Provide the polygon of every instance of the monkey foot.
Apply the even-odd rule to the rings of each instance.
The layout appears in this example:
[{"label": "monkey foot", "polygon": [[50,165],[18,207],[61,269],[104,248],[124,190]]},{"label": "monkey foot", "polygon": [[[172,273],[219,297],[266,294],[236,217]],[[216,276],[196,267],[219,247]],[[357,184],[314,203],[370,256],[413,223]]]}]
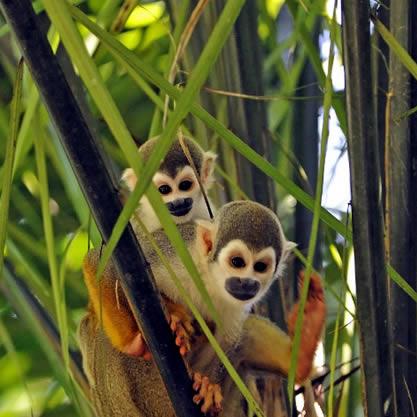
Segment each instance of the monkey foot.
[{"label": "monkey foot", "polygon": [[152,356],[146,343],[140,331],[136,335],[133,340],[125,345],[122,350],[126,354],[132,356],[141,357],[147,360],[151,360]]},{"label": "monkey foot", "polygon": [[194,394],[193,401],[198,405],[203,399],[203,403],[201,407],[201,411],[211,417],[215,417],[219,415],[222,409],[222,402],[223,398],[221,393],[221,389],[219,385],[211,383],[208,377],[196,372],[193,375],[193,389],[199,392],[195,396]]},{"label": "monkey foot", "polygon": [[[325,321],[327,308],[326,307],[323,288],[320,281],[320,278],[311,273],[306,303],[304,311],[301,333],[300,347],[297,361],[296,376],[296,380],[300,382],[308,376],[311,370],[313,358],[319,341],[321,337]],[[297,317],[299,310],[299,302],[297,302],[292,309],[287,318],[288,328],[290,338],[293,339],[296,325]],[[303,286],[304,282],[304,270],[300,274],[300,285]]]}]

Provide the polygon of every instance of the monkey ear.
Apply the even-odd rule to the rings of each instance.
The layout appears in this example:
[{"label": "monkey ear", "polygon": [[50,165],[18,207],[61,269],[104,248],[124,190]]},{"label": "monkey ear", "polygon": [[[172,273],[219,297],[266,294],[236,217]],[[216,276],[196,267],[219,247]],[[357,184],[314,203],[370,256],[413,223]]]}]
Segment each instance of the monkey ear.
[{"label": "monkey ear", "polygon": [[283,247],[282,255],[279,261],[276,273],[278,277],[282,277],[284,275],[288,260],[289,260],[291,253],[292,249],[299,245],[293,242],[285,240]]},{"label": "monkey ear", "polygon": [[214,180],[213,173],[217,156],[214,152],[210,151],[204,152],[201,172],[201,181],[207,191],[212,185]]},{"label": "monkey ear", "polygon": [[121,179],[127,186],[130,191],[133,191],[134,187],[135,188],[137,181],[137,177],[132,168],[129,168],[125,169],[122,175]]},{"label": "monkey ear", "polygon": [[282,255],[283,261],[286,261],[291,253],[292,249],[298,246],[298,244],[294,242],[290,241],[285,241],[283,248],[283,257]]},{"label": "monkey ear", "polygon": [[213,223],[207,220],[199,219],[195,221],[196,225],[196,239],[197,249],[203,257],[208,257],[212,250],[214,242],[215,231],[215,227]]}]

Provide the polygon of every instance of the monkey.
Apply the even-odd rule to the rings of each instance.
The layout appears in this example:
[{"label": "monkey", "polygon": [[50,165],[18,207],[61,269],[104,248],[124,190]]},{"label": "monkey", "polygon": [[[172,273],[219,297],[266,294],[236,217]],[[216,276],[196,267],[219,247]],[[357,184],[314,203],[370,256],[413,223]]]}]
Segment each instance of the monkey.
[{"label": "monkey", "polygon": [[[252,305],[260,299],[278,275],[292,245],[286,241],[277,217],[268,209],[254,202],[233,202],[222,207],[213,223],[203,220],[179,225],[179,229],[198,267],[216,308],[224,322],[224,332],[214,331],[217,339],[236,365],[244,364],[270,370],[288,372],[291,343],[287,335],[269,321],[252,315],[248,317]],[[96,302],[98,290],[95,281],[95,269],[97,262],[97,252],[88,254],[84,266],[84,273],[93,304],[80,327],[80,335],[82,343],[86,371],[92,381],[92,386],[100,386],[94,382],[99,377],[95,365],[97,358],[95,345],[98,339],[104,342],[111,354],[107,355],[111,365],[118,364],[118,368],[126,369],[123,365],[136,359],[119,352],[132,353],[127,350],[120,349],[120,339],[135,340],[140,333],[119,286],[118,307],[115,298],[114,286],[117,275],[111,264],[106,270],[102,284],[102,312],[104,329],[111,342],[96,328],[98,307]],[[224,382],[225,392],[233,392],[222,367],[207,341],[203,346],[192,347],[186,358],[191,368],[197,375],[206,374],[208,379],[194,381],[194,385],[201,391],[195,397],[197,401],[203,400],[202,410],[215,414],[221,409],[221,395],[217,387]],[[161,231],[155,231],[153,236],[165,254],[196,305],[205,318],[212,322],[211,315],[178,259],[165,234]],[[167,275],[152,248],[139,234],[139,239],[155,276],[159,290],[169,296],[176,315],[181,301],[178,292]],[[319,339],[324,320],[325,308],[319,308],[317,329],[313,329],[317,336],[311,340],[306,340],[306,345],[314,345],[305,361],[309,372],[314,349]],[[180,321],[181,338],[192,334],[186,312],[182,311],[182,317]],[[139,389],[145,392],[160,392],[145,378]],[[148,406],[146,413],[128,415],[158,415],[159,405]],[[133,387],[137,387],[143,373],[148,374],[150,370],[139,369],[134,381],[130,381]],[[134,365],[128,365],[129,370],[151,366],[137,359]],[[284,357],[274,356],[270,346],[281,346]],[[143,346],[143,339],[139,338],[135,346]],[[163,415],[167,415],[167,402],[163,408]],[[160,404],[160,400],[156,398],[152,404]],[[296,378],[301,379],[297,368]],[[104,395],[98,395],[100,403]],[[301,357],[305,348],[302,344]],[[127,342],[129,348],[134,344]]]},{"label": "monkey", "polygon": [[[298,301],[293,307],[287,317],[288,335],[268,319],[251,313],[244,323],[243,329],[239,344],[239,349],[233,359],[233,364],[246,386],[251,371],[257,370],[273,372],[285,376],[289,375],[292,351],[292,345],[300,304]],[[319,278],[311,273],[307,298],[303,318],[300,345],[295,372],[295,382],[301,384],[310,376],[314,355],[322,335],[327,310],[324,297],[324,292]],[[222,394],[225,399],[223,408],[222,416],[247,417],[248,413],[248,407],[246,401],[240,391],[230,377],[227,374],[222,386]],[[300,271],[300,287],[304,282],[304,271]]]},{"label": "monkey", "polygon": [[[210,219],[209,212],[195,174],[181,146],[180,141],[177,137],[161,164],[159,170],[154,174],[153,181],[176,224],[185,223],[197,218]],[[183,137],[204,189],[208,192],[214,181],[213,172],[217,155],[210,151],[205,151],[192,139],[188,137]],[[146,196],[143,196],[135,213],[148,228],[149,232],[159,229],[161,225]],[[146,163],[157,143],[158,137],[154,137],[145,142],[138,150]],[[132,168],[126,168],[122,175],[122,180],[131,192],[136,185],[138,179]],[[135,232],[139,229],[133,216],[131,222]]]}]

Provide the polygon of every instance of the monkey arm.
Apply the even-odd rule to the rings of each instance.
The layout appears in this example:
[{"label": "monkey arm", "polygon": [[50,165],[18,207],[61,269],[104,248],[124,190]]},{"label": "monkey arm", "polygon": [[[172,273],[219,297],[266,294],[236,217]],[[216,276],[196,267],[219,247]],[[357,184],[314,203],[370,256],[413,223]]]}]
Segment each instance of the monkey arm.
[{"label": "monkey arm", "polygon": [[132,313],[120,283],[115,267],[111,261],[107,264],[102,276],[98,282],[96,278],[97,268],[100,258],[100,250],[94,249],[88,252],[83,263],[83,271],[84,277],[88,290],[92,307],[97,319],[98,323],[102,323],[105,331],[113,346],[124,353],[136,356],[151,357],[143,338],[137,323]]},{"label": "monkey arm", "polygon": [[[280,373],[288,375],[290,367],[292,348],[292,340],[294,335],[297,316],[299,309],[299,303],[296,303],[287,318],[289,332],[289,336],[269,320],[255,315],[250,315],[244,323],[244,335],[242,341],[242,360],[253,367]],[[310,281],[308,295],[304,313],[300,344],[296,368],[296,381],[300,383],[304,381],[310,373],[315,352],[322,333],[326,314],[326,308],[323,290],[319,278],[312,275]],[[300,278],[303,282],[303,274]]]},{"label": "monkey arm", "polygon": [[268,319],[257,315],[251,314],[246,320],[244,324],[241,348],[241,361],[247,363],[249,366],[275,372],[279,372],[286,375],[289,371],[291,354],[291,340],[288,335]]}]

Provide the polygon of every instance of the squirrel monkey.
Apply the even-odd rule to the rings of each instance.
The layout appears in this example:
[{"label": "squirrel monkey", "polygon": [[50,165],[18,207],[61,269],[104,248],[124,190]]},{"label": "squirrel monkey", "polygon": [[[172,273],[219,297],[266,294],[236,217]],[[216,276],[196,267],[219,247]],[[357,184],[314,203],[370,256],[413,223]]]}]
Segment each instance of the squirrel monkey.
[{"label": "squirrel monkey", "polygon": [[[181,146],[179,139],[176,139],[161,164],[159,169],[153,177],[153,181],[160,193],[176,224],[184,223],[197,218],[209,219],[209,213],[194,172]],[[212,185],[214,180],[213,172],[217,155],[210,151],[204,152],[192,138],[184,137],[184,141],[205,190],[208,191]],[[160,223],[147,198],[143,196],[136,213],[151,232],[160,228]],[[145,142],[138,150],[145,162],[148,160],[157,142],[158,137],[154,137]],[[136,185],[137,177],[133,170],[129,168],[122,173],[122,179],[131,192]],[[133,216],[131,222],[136,233],[138,229]]]},{"label": "squirrel monkey", "polygon": [[[249,314],[252,305],[262,297],[278,274],[292,244],[286,241],[277,217],[268,209],[254,202],[232,202],[222,207],[213,223],[205,220],[179,225],[179,229],[191,253],[218,313],[223,321],[224,331],[215,330],[215,336],[234,364],[239,368],[242,364],[263,369],[288,373],[291,350],[291,339],[268,320]],[[93,304],[80,326],[80,333],[85,369],[92,386],[93,396],[99,410],[111,392],[104,381],[116,388],[124,387],[126,403],[114,405],[114,414],[108,412],[99,415],[117,415],[121,407],[130,406],[137,409],[136,415],[125,409],[128,415],[149,416],[170,415],[170,404],[160,382],[156,386],[155,368],[151,362],[137,359],[122,353],[143,355],[145,350],[141,335],[120,286],[116,285],[118,275],[110,262],[101,281],[101,306],[100,306],[98,285],[95,281],[95,273],[99,255],[97,250],[88,254],[84,263],[84,274]],[[176,288],[150,244],[139,234],[142,247],[155,276],[158,289],[168,298],[171,326],[177,333],[177,343],[185,350],[187,363],[194,372],[194,386],[200,392],[194,397],[196,401],[204,400],[202,410],[215,415],[221,410],[222,400],[218,384],[222,385],[223,393],[238,398],[211,346],[207,341],[200,343],[194,342],[194,331],[189,314],[181,305],[181,298]],[[310,308],[313,319],[305,317],[306,337],[302,339],[300,358],[306,356],[303,365],[297,368],[296,378],[299,382],[309,373],[314,352],[324,323],[325,309],[324,300],[313,297]],[[159,230],[152,234],[202,315],[210,321],[211,317],[198,291],[178,259],[172,246],[163,231]],[[98,320],[101,307],[103,323],[106,336],[100,331]],[[102,357],[104,364],[97,357],[100,343],[106,352]],[[120,375],[121,384],[115,382],[115,375]],[[106,368],[106,362],[108,370],[104,375],[102,368]],[[314,324],[314,329],[309,329],[309,324]],[[106,410],[113,408],[107,403]],[[225,406],[229,409],[228,399]]]}]

